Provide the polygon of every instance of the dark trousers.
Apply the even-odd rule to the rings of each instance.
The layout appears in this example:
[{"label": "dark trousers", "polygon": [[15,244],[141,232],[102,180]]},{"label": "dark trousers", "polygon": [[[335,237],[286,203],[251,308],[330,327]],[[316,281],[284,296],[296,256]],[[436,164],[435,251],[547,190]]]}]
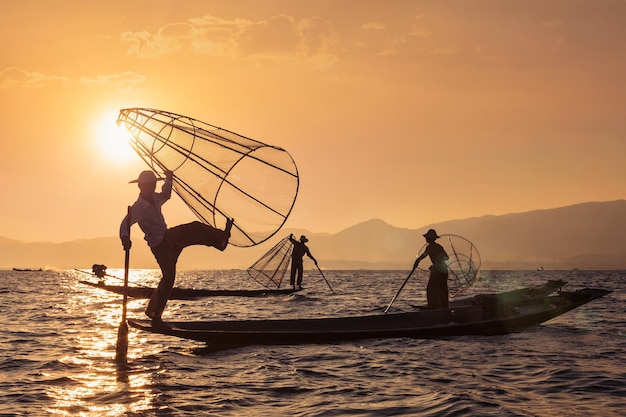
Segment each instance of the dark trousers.
[{"label": "dark trousers", "polygon": [[162,274],[162,278],[157,288],[153,293],[146,309],[146,313],[150,318],[159,317],[162,315],[174,284],[176,272],[176,266],[178,258],[185,247],[196,245],[201,245],[214,247],[221,251],[225,249],[227,245],[229,236],[226,232],[205,224],[195,220],[194,222],[173,227],[167,230],[163,240],[159,245],[151,249],[160,267]]},{"label": "dark trousers", "polygon": [[297,277],[297,285],[300,287],[302,283],[303,275],[303,263],[301,259],[298,263],[298,260],[294,261],[292,258],[292,261],[290,275],[290,285],[292,285],[293,286],[296,282],[296,275]]},{"label": "dark trousers", "polygon": [[435,268],[431,268],[429,281],[427,285],[427,297],[428,307],[433,308],[448,308],[448,288],[447,284],[448,276],[448,272],[437,271]]}]

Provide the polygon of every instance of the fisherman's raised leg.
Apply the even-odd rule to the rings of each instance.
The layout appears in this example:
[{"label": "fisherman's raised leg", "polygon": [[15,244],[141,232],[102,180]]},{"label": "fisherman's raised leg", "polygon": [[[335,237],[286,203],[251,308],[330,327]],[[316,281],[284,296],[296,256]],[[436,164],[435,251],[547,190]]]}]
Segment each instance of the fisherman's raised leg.
[{"label": "fisherman's raised leg", "polygon": [[197,221],[173,227],[167,230],[168,238],[174,244],[182,249],[188,246],[197,245],[201,245],[213,247],[221,251],[225,250],[228,244],[234,219],[227,219],[226,228],[222,230],[216,228]]}]

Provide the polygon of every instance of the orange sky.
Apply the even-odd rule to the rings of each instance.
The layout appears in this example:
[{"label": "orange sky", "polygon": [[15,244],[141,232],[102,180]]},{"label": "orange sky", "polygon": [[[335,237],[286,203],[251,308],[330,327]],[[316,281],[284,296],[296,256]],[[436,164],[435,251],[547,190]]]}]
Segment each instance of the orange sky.
[{"label": "orange sky", "polygon": [[[120,108],[149,107],[183,114],[289,150],[301,174],[300,193],[286,226],[333,233],[364,220],[378,217],[398,227],[418,228],[437,221],[556,207],[588,201],[605,201],[625,198],[626,163],[626,2],[618,0],[493,0],[421,1],[379,0],[101,1],[3,1],[0,28],[2,51],[0,58],[0,170],[3,178],[0,211],[0,236],[29,241],[60,241],[116,235],[121,218],[139,190],[128,183],[145,165],[137,156],[119,160],[123,154],[105,151],[102,141],[115,141],[110,131]],[[170,226],[194,218],[176,196],[164,209]]]}]

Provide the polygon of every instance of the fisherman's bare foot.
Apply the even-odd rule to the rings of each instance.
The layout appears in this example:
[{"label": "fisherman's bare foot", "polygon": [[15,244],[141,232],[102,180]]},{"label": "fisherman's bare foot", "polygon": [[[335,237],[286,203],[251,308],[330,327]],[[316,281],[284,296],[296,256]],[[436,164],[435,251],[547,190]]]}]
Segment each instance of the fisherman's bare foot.
[{"label": "fisherman's bare foot", "polygon": [[155,329],[162,330],[171,330],[171,326],[163,321],[161,317],[157,316],[155,316],[151,321],[151,327]]},{"label": "fisherman's bare foot", "polygon": [[218,250],[223,251],[225,250],[228,244],[230,236],[231,236],[231,230],[234,223],[234,219],[230,218],[227,218],[226,226],[224,230],[224,237],[219,243],[216,247]]},{"label": "fisherman's bare foot", "polygon": [[232,227],[234,223],[234,219],[232,218],[228,218],[226,224],[225,230],[224,230],[230,238],[230,236]]}]

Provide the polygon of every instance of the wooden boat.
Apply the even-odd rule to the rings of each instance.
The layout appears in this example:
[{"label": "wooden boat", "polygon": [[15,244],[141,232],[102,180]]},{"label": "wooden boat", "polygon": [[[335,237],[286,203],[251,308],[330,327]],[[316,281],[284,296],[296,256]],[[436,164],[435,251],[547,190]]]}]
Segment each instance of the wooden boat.
[{"label": "wooden boat", "polygon": [[[611,292],[606,290],[585,288],[574,292],[559,291],[554,295],[512,298],[508,292],[509,302],[506,296],[489,294],[478,295],[457,306],[444,309],[432,309],[373,315],[300,319],[207,321],[187,322],[176,321],[167,323],[171,328],[152,328],[149,320],[129,319],[128,323],[133,327],[145,331],[205,342],[210,345],[221,345],[228,346],[321,343],[335,343],[345,341],[375,338],[437,338],[467,335],[496,335],[520,331],[547,321]],[[527,289],[517,294],[533,292]]]},{"label": "wooden boat", "polygon": [[[240,290],[222,290],[202,289],[175,287],[172,291],[170,299],[192,299],[204,297],[230,296],[245,297],[254,297],[270,295],[287,295],[301,290],[292,288],[278,289]],[[133,286],[127,288],[127,296],[139,299],[146,299],[150,298],[155,288],[147,287],[139,287]],[[93,282],[81,280],[80,283],[119,294],[123,294],[125,287],[118,285],[109,285],[99,282]]]}]

